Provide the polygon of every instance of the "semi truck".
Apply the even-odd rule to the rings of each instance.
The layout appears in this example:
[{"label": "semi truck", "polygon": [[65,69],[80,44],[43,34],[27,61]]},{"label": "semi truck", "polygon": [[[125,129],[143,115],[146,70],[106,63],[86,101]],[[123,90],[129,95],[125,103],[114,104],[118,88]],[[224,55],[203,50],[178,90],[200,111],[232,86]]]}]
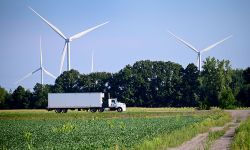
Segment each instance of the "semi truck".
[{"label": "semi truck", "polygon": [[78,111],[83,110],[85,110],[93,112],[100,111],[98,112],[103,112],[105,109],[110,110],[115,110],[119,112],[126,111],[126,104],[124,103],[118,102],[116,98],[109,98],[108,101],[108,105],[106,108],[103,102],[104,94],[105,93],[97,92],[92,92],[90,93],[48,93],[48,105],[47,109],[50,111],[54,109],[56,113],[65,113],[69,110],[67,109],[73,110],[78,109]]}]

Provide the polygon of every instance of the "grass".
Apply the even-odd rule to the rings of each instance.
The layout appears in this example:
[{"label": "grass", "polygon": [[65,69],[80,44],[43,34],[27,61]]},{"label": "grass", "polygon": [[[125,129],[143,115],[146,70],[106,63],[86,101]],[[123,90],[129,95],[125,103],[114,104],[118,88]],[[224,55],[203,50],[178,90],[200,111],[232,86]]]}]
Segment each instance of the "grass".
[{"label": "grass", "polygon": [[245,121],[240,124],[240,125],[236,130],[236,132],[233,142],[231,146],[233,150],[249,150],[250,148],[250,117]]},{"label": "grass", "polygon": [[210,127],[224,124],[228,119],[228,115],[219,110],[209,111],[200,111],[190,108],[182,108],[178,109],[166,108],[159,108],[155,109],[151,108],[147,109],[143,108],[128,108],[128,111],[123,113],[111,112],[97,113],[70,111],[66,114],[57,114],[54,112],[47,112],[43,110],[10,110],[0,111],[0,149],[151,149],[158,149],[176,146],[193,137],[198,133],[207,131]]}]

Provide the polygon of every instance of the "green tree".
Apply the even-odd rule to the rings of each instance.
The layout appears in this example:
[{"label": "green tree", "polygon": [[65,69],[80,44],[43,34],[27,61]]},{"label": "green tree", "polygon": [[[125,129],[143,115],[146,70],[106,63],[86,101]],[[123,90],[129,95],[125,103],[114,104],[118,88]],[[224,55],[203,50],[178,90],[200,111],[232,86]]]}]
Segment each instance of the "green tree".
[{"label": "green tree", "polygon": [[5,89],[0,86],[0,109],[6,108],[7,102],[8,93]]},{"label": "green tree", "polygon": [[81,91],[84,92],[107,92],[107,91],[109,87],[109,82],[112,75],[111,73],[101,72],[96,72],[86,75],[82,75],[80,81],[79,86]]},{"label": "green tree", "polygon": [[250,107],[250,67],[246,68],[243,72],[243,74],[244,84],[239,93],[237,97],[238,101],[239,102],[241,106]]},{"label": "green tree", "polygon": [[232,70],[232,81],[230,85],[230,86],[235,97],[239,94],[240,91],[243,87],[245,80],[244,82],[243,73],[243,69],[235,69],[237,70]]},{"label": "green tree", "polygon": [[134,86],[135,88],[133,69],[132,71],[132,66],[128,65],[126,67],[121,70],[117,73],[113,74],[113,75],[110,79],[109,85],[108,88],[108,92],[110,92],[112,97],[116,97],[121,101],[125,102],[128,106],[140,106],[143,104],[138,99],[137,102],[134,94],[135,91]]},{"label": "green tree", "polygon": [[246,84],[250,84],[250,67],[246,68],[243,72],[243,77],[245,81]]},{"label": "green tree", "polygon": [[43,85],[39,83],[37,83],[34,87],[33,97],[31,103],[30,107],[33,108],[46,108],[48,104],[48,93],[52,91],[51,90],[52,86],[47,84]]},{"label": "green tree", "polygon": [[18,86],[14,91],[12,94],[12,99],[10,99],[9,103],[9,107],[11,108],[18,109],[29,108],[30,101],[32,94],[29,90],[26,91],[22,86]]},{"label": "green tree", "polygon": [[78,71],[71,69],[73,70],[63,72],[56,80],[55,83],[53,90],[53,92],[57,92],[62,93],[62,92],[67,93],[73,93],[80,92],[81,90],[79,84],[81,79],[81,75]]},{"label": "green tree", "polygon": [[203,70],[201,73],[201,99],[200,103],[204,103],[200,105],[204,105],[205,103],[209,106],[206,107],[215,106],[219,106],[220,102],[219,96],[223,90],[230,89],[230,85],[232,81],[232,70],[230,64],[231,63],[227,60],[224,60],[220,61],[215,59],[214,57],[212,58],[210,58],[210,57],[206,59],[203,66]]},{"label": "green tree", "polygon": [[137,88],[134,88],[134,94],[136,101],[141,102],[143,102],[142,106],[146,106],[148,107],[153,105],[153,97],[151,93],[150,85],[151,79],[154,75],[152,71],[153,65],[153,64],[151,61],[147,60],[143,61],[139,61],[134,64],[132,68],[132,70],[133,78],[129,79],[134,83],[131,84],[135,84],[132,86]]},{"label": "green tree", "polygon": [[130,106],[158,107],[169,106],[179,106],[178,102],[182,99],[181,90],[181,85],[180,85],[182,78],[182,69],[181,65],[170,62],[156,61],[152,61],[147,60],[143,61],[139,61],[132,66],[128,65],[123,69],[118,72],[119,73],[114,74],[111,80],[111,90],[113,94],[122,100]]},{"label": "green tree", "polygon": [[235,108],[235,98],[231,89],[229,88],[224,88],[226,89],[222,89],[221,93],[220,91],[219,100],[219,107],[225,109],[231,109]]},{"label": "green tree", "polygon": [[199,71],[197,67],[193,64],[189,64],[183,72],[182,83],[182,106],[189,106],[193,107],[198,105],[199,98],[200,92],[199,94],[199,89],[200,83],[198,79],[199,79]]},{"label": "green tree", "polygon": [[247,84],[243,86],[239,93],[237,97],[238,103],[239,101],[240,106],[249,107],[250,107],[250,84]]},{"label": "green tree", "polygon": [[163,85],[160,91],[163,95],[162,100],[163,106],[171,106],[178,107],[182,106],[181,103],[182,98],[181,87],[183,72],[184,68],[180,65],[169,61],[168,62],[164,62],[163,71],[161,74],[163,78],[162,79],[163,82],[162,83]]}]

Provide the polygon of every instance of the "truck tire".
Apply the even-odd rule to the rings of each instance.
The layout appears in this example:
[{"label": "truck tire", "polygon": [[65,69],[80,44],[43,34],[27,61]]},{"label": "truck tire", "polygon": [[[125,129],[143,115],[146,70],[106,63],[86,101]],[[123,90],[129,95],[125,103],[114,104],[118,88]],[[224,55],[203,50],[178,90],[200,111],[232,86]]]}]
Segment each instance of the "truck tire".
[{"label": "truck tire", "polygon": [[96,108],[92,108],[89,110],[93,113],[97,111],[97,109]]},{"label": "truck tire", "polygon": [[62,109],[58,108],[59,109],[55,109],[56,114],[57,113],[61,113],[62,111]]},{"label": "truck tire", "polygon": [[122,112],[124,110],[120,107],[118,107],[117,110],[117,112]]},{"label": "truck tire", "polygon": [[98,111],[100,112],[104,112],[104,108],[99,108]]},{"label": "truck tire", "polygon": [[62,109],[61,113],[62,112],[63,113],[67,113],[68,109]]}]

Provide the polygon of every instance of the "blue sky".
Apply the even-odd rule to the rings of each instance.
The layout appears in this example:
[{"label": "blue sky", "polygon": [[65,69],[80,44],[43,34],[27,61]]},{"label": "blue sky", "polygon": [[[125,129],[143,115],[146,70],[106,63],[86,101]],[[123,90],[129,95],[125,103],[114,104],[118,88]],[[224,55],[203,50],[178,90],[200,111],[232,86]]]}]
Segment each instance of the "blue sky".
[{"label": "blue sky", "polygon": [[[59,76],[60,59],[64,43],[64,40],[57,34],[53,30],[31,11],[26,6],[30,6],[59,29],[67,36],[71,36],[77,33],[106,21],[111,22],[102,27],[71,43],[71,67],[77,70],[81,73],[89,74],[91,67],[91,51],[94,51],[94,71],[116,72],[123,68],[126,64],[132,64],[137,61],[147,59],[151,60],[172,61],[181,64],[184,68],[190,63],[195,63],[197,55],[178,41],[165,31],[170,30],[199,49],[204,48],[220,40],[229,35],[233,35],[233,37],[222,44],[203,54],[202,60],[209,56],[214,57],[221,60],[224,59],[230,60],[233,68],[245,68],[250,66],[250,0],[191,0],[187,1],[179,0],[109,0],[102,1],[98,0],[74,0],[70,1],[64,0],[0,0],[0,39],[1,50],[0,61],[0,86],[10,89],[14,89],[18,86],[13,84],[24,75],[38,68],[40,56],[39,51],[39,37],[42,36],[42,42],[44,67],[53,74]],[[19,83],[26,88],[32,89],[35,84],[40,81],[40,72]],[[44,75],[44,83],[53,84],[54,79]],[[63,69],[66,70],[66,62]]]}]

